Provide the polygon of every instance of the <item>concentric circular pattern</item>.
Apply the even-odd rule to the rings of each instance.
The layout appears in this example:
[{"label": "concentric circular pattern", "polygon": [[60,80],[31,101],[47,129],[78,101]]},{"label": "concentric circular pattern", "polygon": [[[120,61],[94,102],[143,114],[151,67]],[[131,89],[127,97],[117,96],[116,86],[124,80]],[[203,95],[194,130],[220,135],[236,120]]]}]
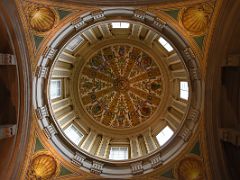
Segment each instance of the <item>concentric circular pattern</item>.
[{"label": "concentric circular pattern", "polygon": [[111,45],[100,50],[83,66],[79,89],[82,102],[82,104],[92,119],[106,126],[114,128],[128,128],[133,127],[149,119],[154,113],[157,110],[161,100],[162,88],[161,72],[158,66],[150,56],[141,49],[127,45]]}]

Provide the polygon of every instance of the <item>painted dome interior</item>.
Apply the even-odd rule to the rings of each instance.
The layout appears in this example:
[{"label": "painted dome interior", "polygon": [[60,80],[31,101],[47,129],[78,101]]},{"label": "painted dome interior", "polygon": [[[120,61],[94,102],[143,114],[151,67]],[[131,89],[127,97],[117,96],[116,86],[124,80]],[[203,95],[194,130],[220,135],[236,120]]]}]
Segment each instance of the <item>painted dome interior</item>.
[{"label": "painted dome interior", "polygon": [[[189,86],[188,74],[184,64],[171,42],[151,28],[143,24],[132,21],[110,21],[112,20],[92,25],[74,36],[67,42],[58,55],[52,67],[49,91],[50,104],[55,121],[64,134],[74,146],[98,157],[114,160],[124,160],[142,157],[165,145],[171,139],[181,126],[188,108],[188,99],[190,95]],[[112,156],[114,152],[119,155]]]}]

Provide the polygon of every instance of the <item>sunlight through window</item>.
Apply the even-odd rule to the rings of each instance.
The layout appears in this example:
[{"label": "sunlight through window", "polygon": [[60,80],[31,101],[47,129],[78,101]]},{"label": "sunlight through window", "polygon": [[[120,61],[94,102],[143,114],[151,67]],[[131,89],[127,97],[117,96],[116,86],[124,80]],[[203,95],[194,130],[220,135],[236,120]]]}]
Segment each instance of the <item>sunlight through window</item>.
[{"label": "sunlight through window", "polygon": [[112,28],[129,28],[130,24],[126,22],[112,22]]},{"label": "sunlight through window", "polygon": [[75,125],[72,124],[64,131],[67,136],[74,144],[78,145],[82,139],[83,137],[83,135],[78,129]]},{"label": "sunlight through window", "polygon": [[109,157],[109,159],[116,160],[123,160],[128,159],[128,148],[126,147],[111,147]]},{"label": "sunlight through window", "polygon": [[173,131],[169,126],[166,126],[156,137],[158,141],[160,146],[164,145],[172,136],[174,132]]},{"label": "sunlight through window", "polygon": [[189,91],[188,82],[184,81],[181,81],[180,84],[180,98],[185,99],[183,100],[188,100],[189,95]]},{"label": "sunlight through window", "polygon": [[159,40],[158,40],[161,45],[169,52],[173,51],[173,48],[164,38],[160,37]]},{"label": "sunlight through window", "polygon": [[51,80],[50,87],[50,98],[53,99],[60,97],[61,97],[61,80]]}]

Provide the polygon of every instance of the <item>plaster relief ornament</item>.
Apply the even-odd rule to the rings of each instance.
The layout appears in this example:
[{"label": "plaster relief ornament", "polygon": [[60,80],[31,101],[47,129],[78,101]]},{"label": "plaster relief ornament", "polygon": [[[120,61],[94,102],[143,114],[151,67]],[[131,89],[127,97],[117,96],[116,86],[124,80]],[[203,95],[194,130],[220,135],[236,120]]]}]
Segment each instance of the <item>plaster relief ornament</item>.
[{"label": "plaster relief ornament", "polygon": [[205,179],[204,171],[202,162],[199,157],[191,156],[189,157],[187,157],[180,161],[180,162],[176,170],[176,174],[179,180],[200,180]]},{"label": "plaster relief ornament", "polygon": [[79,87],[79,91],[83,106],[86,110],[92,119],[108,127],[117,128],[128,128],[136,126],[150,118],[157,109],[161,101],[162,85],[161,73],[159,67],[149,55],[140,49],[129,45],[113,45],[103,48],[99,51],[85,64],[83,68]]},{"label": "plaster relief ornament", "polygon": [[28,14],[29,23],[31,28],[38,33],[44,33],[52,29],[53,28],[56,21],[56,16],[54,12],[54,11],[49,8],[45,7],[40,7],[33,5],[31,6],[30,6]]},{"label": "plaster relief ornament", "polygon": [[32,180],[44,180],[51,179],[56,175],[57,169],[57,163],[55,159],[51,156],[46,154],[39,154],[33,158],[30,164],[28,171],[28,178]]},{"label": "plaster relief ornament", "polygon": [[200,35],[205,34],[208,27],[211,21],[211,19],[214,9],[214,5],[211,3],[205,3],[193,7],[189,7],[182,10],[180,18],[183,26],[190,34],[195,35]]}]

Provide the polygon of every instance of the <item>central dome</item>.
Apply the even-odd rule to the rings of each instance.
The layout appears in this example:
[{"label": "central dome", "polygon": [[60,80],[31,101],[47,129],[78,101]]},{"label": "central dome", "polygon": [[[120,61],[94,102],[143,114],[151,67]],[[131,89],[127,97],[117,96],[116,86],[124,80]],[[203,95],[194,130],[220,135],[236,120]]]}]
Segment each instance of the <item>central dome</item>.
[{"label": "central dome", "polygon": [[[45,130],[46,134],[60,152],[74,164],[78,165],[82,169],[109,177],[120,177],[127,178],[135,174],[151,172],[156,167],[171,161],[172,157],[181,152],[188,140],[195,131],[199,112],[201,88],[198,67],[195,61],[195,56],[188,44],[165,22],[149,14],[131,9],[107,9],[100,12],[93,12],[74,20],[63,28],[45,51],[38,66],[35,89],[36,95],[37,114],[40,119],[41,126]],[[45,84],[43,78],[47,80]]]},{"label": "central dome", "polygon": [[128,128],[136,126],[150,118],[158,108],[161,101],[162,83],[160,69],[156,62],[142,49],[130,45],[120,44],[113,44],[100,49],[92,56],[82,68],[79,85],[79,93],[82,105],[92,119],[105,126],[115,128]]}]

